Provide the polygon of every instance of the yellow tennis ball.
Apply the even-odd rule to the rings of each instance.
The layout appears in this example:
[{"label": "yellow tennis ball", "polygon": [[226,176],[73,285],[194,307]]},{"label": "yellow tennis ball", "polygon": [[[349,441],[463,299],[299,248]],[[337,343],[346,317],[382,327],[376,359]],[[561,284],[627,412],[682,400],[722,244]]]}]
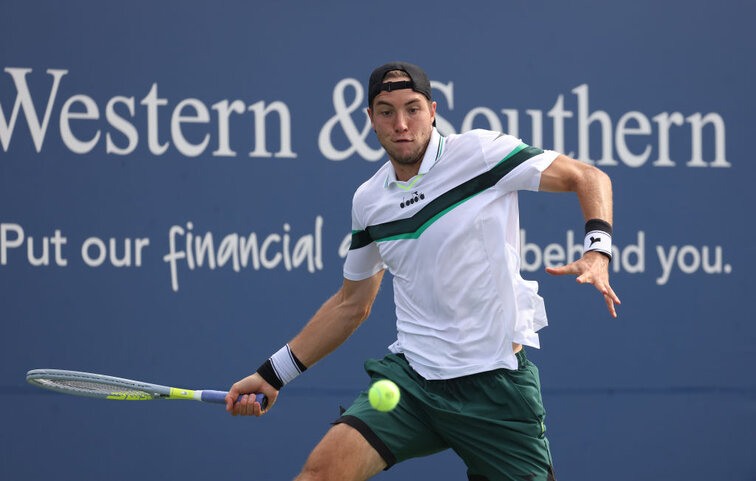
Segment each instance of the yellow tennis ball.
[{"label": "yellow tennis ball", "polygon": [[369,401],[372,407],[377,410],[383,412],[389,411],[395,408],[400,399],[400,393],[399,389],[395,383],[389,380],[384,379],[376,382],[372,385],[369,391]]}]

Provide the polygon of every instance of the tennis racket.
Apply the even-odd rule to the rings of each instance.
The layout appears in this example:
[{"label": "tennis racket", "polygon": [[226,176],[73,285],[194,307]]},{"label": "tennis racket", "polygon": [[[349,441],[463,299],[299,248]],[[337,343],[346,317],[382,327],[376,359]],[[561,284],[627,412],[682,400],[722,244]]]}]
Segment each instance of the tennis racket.
[{"label": "tennis racket", "polygon": [[[33,385],[46,389],[66,394],[105,399],[130,401],[160,399],[189,399],[208,403],[225,404],[226,391],[204,390],[188,390],[99,374],[74,371],[50,369],[36,369],[28,372],[25,379]],[[256,400],[264,410],[268,402],[267,397],[262,394],[256,394]]]}]

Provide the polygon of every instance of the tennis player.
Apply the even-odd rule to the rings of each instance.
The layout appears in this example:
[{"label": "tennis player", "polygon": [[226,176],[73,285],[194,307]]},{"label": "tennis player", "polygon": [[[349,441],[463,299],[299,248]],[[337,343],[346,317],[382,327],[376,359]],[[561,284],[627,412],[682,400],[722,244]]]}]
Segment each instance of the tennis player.
[{"label": "tennis player", "polygon": [[369,78],[368,115],[389,160],[354,194],[352,211],[353,235],[341,289],[322,306],[296,337],[270,357],[255,373],[231,386],[226,407],[233,415],[263,415],[253,395],[233,404],[239,394],[265,393],[272,407],[282,387],[343,343],[368,316],[386,268],[392,273],[398,335],[385,358],[364,363],[372,382],[387,377],[401,389],[401,402],[388,414],[372,409],[363,391],[313,450],[297,480],[364,480],[404,460],[452,449],[467,463],[469,480],[554,480],[537,367],[527,360],[523,346],[539,348],[538,330],[548,325],[543,302],[534,283],[520,277],[518,190],[576,192],[587,225],[583,257],[571,264],[546,270],[553,275],[576,274],[578,282],[595,285],[613,317],[619,300],[610,286],[608,268],[611,257],[612,192],[610,179],[596,168],[552,151],[544,151],[503,133],[480,130],[442,137],[434,127],[436,103],[432,101],[430,82],[422,70],[414,65],[397,61],[378,67]]}]

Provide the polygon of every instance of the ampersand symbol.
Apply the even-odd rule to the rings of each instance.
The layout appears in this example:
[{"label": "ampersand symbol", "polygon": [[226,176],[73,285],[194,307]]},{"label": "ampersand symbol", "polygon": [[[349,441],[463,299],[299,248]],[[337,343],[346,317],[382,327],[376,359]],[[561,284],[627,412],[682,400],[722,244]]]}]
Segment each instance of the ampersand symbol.
[{"label": "ampersand symbol", "polygon": [[[378,161],[384,154],[383,149],[373,149],[368,146],[365,141],[371,129],[371,123],[365,111],[365,125],[359,133],[351,116],[352,112],[358,109],[362,102],[364,93],[362,86],[356,79],[348,78],[340,81],[333,90],[333,103],[336,114],[324,124],[319,134],[318,143],[321,153],[330,160],[338,161],[344,160],[356,152],[364,159],[370,161]],[[352,146],[344,150],[336,150],[331,141],[331,134],[337,122],[340,126]],[[346,105],[344,93],[347,86],[355,89],[355,97],[349,106]]]}]

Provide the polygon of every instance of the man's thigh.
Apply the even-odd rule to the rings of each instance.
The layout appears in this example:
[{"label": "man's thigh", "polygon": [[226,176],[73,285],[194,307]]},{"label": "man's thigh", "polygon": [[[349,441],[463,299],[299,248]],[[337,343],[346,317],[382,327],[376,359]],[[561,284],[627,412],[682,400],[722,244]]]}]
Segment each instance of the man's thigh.
[{"label": "man's thigh", "polygon": [[525,359],[523,353],[519,368],[515,370],[502,369],[470,377],[456,384],[465,408],[457,413],[438,413],[434,418],[454,449],[466,463],[470,480],[515,480],[550,481],[554,479],[551,456],[544,422],[545,412],[541,398],[537,367]]},{"label": "man's thigh", "polygon": [[397,384],[401,393],[400,401],[395,408],[387,412],[376,411],[370,404],[368,390],[363,391],[335,423],[340,424],[347,424],[356,429],[379,454],[389,468],[397,463],[411,458],[427,456],[450,448],[446,442],[433,427],[426,411],[425,393],[423,388],[424,380],[414,373],[402,357],[388,354],[383,360],[368,360],[365,364],[366,370],[371,376],[371,384],[382,379],[389,379]]},{"label": "man's thigh", "polygon": [[337,424],[330,429],[309,456],[301,473],[295,480],[300,481],[327,480],[351,480],[356,481],[368,479],[381,471],[386,467],[386,463],[378,453],[357,430],[346,424]]}]

